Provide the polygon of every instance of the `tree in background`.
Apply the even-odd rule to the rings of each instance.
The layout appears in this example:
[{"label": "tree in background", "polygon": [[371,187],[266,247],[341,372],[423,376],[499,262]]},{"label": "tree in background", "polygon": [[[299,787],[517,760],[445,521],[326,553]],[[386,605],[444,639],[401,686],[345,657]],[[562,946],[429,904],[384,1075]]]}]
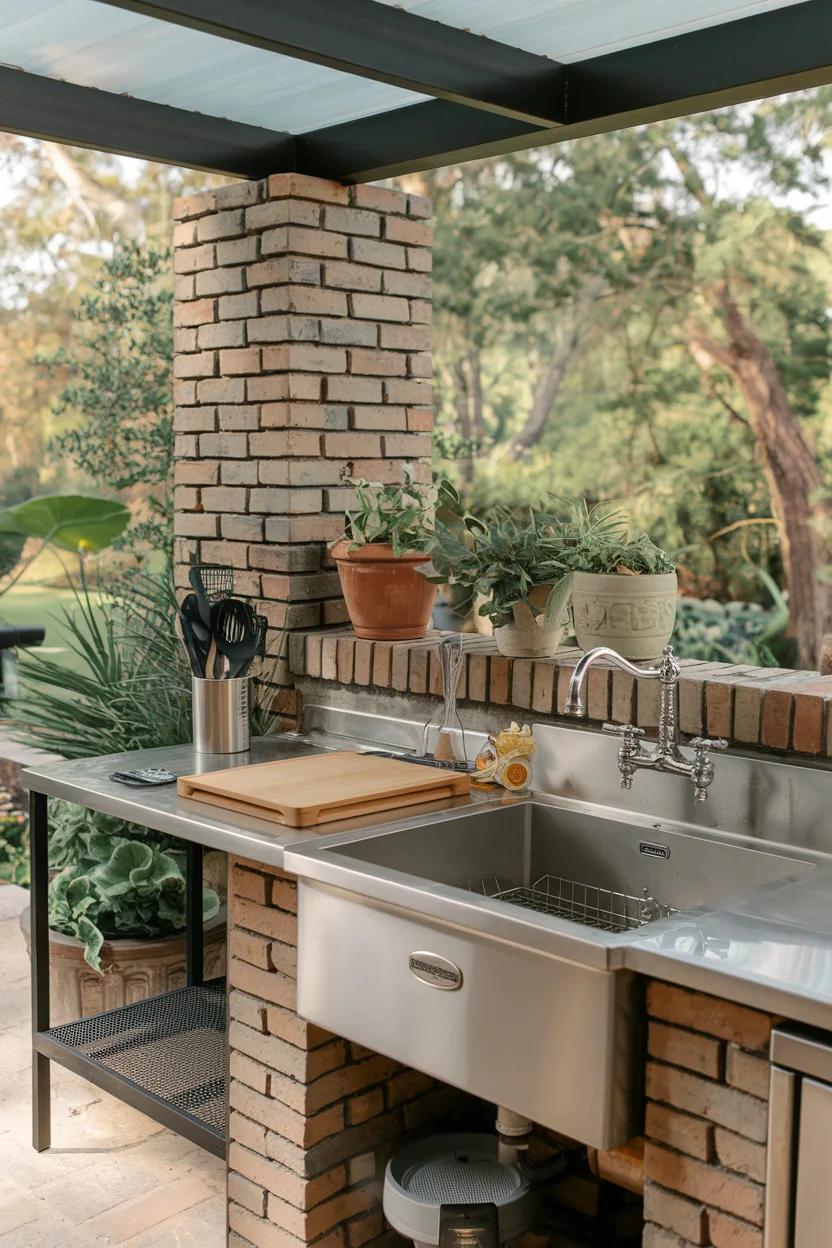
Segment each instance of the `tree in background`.
[{"label": "tree in background", "polygon": [[829,90],[578,141],[424,176],[421,189],[436,201],[437,397],[441,427],[454,426],[464,437],[473,431],[490,444],[474,463],[461,465],[475,501],[529,502],[546,491],[626,502],[637,522],[681,556],[688,592],[725,598],[760,597],[760,566],[789,590],[792,626],[801,663],[814,664],[822,630],[830,625],[828,591],[820,577],[829,556],[818,531],[827,518],[821,487],[829,478],[830,283],[832,279],[826,235],[811,225],[810,212],[827,185],[823,153],[832,129]]},{"label": "tree in background", "polygon": [[65,456],[100,487],[122,493],[139,502],[138,516],[119,544],[137,553],[147,549],[173,552],[173,427],[172,410],[173,362],[172,297],[169,281],[170,253],[132,242],[117,246],[112,257],[104,261],[89,294],[82,295],[75,318],[83,329],[71,350],[64,348],[45,361],[49,370],[66,378],[52,412],[67,428],[52,440],[48,449],[53,456]]}]

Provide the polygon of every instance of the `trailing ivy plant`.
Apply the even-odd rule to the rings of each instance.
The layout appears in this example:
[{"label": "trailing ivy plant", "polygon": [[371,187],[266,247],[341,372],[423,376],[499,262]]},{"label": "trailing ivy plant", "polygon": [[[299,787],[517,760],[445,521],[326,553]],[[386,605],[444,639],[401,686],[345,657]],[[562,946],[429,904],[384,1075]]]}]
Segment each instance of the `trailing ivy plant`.
[{"label": "trailing ivy plant", "polygon": [[405,484],[375,484],[360,478],[344,478],[356,490],[357,507],[345,513],[345,535],[350,544],[350,550],[356,550],[366,544],[391,544],[395,555],[430,552],[435,540],[435,517],[437,508],[450,502],[458,506],[458,496],[448,482],[442,480],[430,486],[414,482],[412,465],[405,465]]},{"label": "trailing ivy plant", "polygon": [[[53,826],[50,838],[50,866],[60,868],[49,883],[49,926],[85,943],[85,959],[94,970],[101,972],[100,951],[105,940],[125,937],[156,938],[171,935],[184,928],[186,896],[185,849],[179,841],[101,813],[61,801],[52,803],[50,814]],[[219,911],[219,898],[213,890],[203,886],[203,921],[212,918]]]}]

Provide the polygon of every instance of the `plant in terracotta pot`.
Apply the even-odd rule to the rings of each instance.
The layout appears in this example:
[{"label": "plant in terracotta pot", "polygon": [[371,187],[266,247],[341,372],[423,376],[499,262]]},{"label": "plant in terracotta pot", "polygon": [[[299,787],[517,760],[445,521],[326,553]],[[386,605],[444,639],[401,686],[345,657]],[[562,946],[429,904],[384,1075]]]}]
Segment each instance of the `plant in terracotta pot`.
[{"label": "plant in terracotta pot", "polygon": [[443,481],[428,487],[412,481],[412,470],[408,470],[404,485],[372,484],[360,479],[347,479],[357,492],[357,507],[345,514],[345,534],[330,550],[338,567],[343,593],[354,630],[358,637],[375,640],[409,640],[423,637],[428,627],[438,588],[415,570],[428,559],[435,540],[435,513],[450,487]]},{"label": "plant in terracotta pot", "polygon": [[458,595],[461,610],[476,608],[478,615],[491,621],[500,653],[512,657],[547,657],[555,654],[566,624],[569,586],[559,522],[553,517],[530,510],[524,521],[518,521],[509,511],[496,506],[484,518],[466,514],[453,524],[437,523],[429,580],[450,585]]},{"label": "plant in terracotta pot", "polygon": [[645,533],[632,533],[622,512],[603,513],[601,508],[590,509],[585,504],[571,508],[571,518],[560,527],[563,544],[562,561],[571,574],[570,595],[577,643],[585,650],[601,645],[611,646],[630,661],[654,660],[669,641],[674,628],[678,590],[675,563]]}]

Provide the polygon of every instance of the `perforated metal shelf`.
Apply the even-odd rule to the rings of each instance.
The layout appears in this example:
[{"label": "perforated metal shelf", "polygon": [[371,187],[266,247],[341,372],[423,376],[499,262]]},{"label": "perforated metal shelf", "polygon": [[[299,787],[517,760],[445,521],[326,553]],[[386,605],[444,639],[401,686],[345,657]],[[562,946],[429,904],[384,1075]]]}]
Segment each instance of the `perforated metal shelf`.
[{"label": "perforated metal shelf", "polygon": [[226,1137],[226,1004],[225,981],[219,978],[204,985],[178,989],[169,993],[39,1033],[36,1046],[50,1058],[75,1069],[170,1127],[222,1155]]}]

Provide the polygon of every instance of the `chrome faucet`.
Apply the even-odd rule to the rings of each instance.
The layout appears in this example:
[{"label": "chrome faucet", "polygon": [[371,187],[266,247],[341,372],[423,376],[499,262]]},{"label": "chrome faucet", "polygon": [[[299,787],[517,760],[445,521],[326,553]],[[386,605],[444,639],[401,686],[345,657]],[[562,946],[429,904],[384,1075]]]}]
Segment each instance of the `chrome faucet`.
[{"label": "chrome faucet", "polygon": [[660,681],[660,704],[657,742],[653,750],[644,749],[641,740],[645,731],[631,724],[622,725],[604,724],[603,730],[621,736],[618,760],[622,789],[632,789],[632,777],[638,769],[653,769],[686,776],[693,782],[695,800],[706,801],[708,788],[714,779],[715,768],[710,756],[711,749],[726,749],[728,744],[727,740],[696,737],[690,743],[694,758],[687,759],[679,746],[678,713],[678,684],[681,668],[670,646],[664,647],[658,667],[641,668],[631,663],[613,649],[601,646],[587,651],[578,662],[571,678],[566,708],[566,714],[580,716],[583,712],[581,690],[588,670],[597,660],[606,659],[637,678]]}]

